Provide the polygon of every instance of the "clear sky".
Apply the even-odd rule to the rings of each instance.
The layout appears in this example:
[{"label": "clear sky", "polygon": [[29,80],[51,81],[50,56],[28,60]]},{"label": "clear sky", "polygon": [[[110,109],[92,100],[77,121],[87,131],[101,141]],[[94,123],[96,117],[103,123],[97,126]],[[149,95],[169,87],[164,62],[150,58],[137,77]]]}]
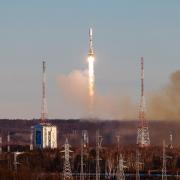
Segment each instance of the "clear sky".
[{"label": "clear sky", "polygon": [[139,60],[142,55],[145,60],[146,93],[159,89],[168,82],[169,75],[180,68],[180,0],[152,0],[148,1],[142,0],[63,0],[1,0],[0,3],[0,102],[0,118],[31,118],[40,116],[41,98],[41,63],[44,58],[47,62],[48,68],[48,106],[50,118],[66,118],[72,117],[72,114],[68,117],[68,111],[72,111],[65,102],[60,92],[61,90],[57,82],[58,76],[67,75],[73,71],[78,69],[82,70],[87,68],[86,57],[88,50],[88,28],[93,26],[94,34],[94,45],[96,57],[95,72],[96,70],[96,91],[100,94],[105,94],[109,92],[118,93],[118,91],[126,92],[136,100],[139,98]]}]

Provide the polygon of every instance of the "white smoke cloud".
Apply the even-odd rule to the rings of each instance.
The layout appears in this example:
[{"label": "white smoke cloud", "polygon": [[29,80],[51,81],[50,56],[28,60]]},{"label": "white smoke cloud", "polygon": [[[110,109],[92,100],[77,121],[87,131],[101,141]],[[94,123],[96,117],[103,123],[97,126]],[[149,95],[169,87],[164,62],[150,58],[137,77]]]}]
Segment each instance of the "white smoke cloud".
[{"label": "white smoke cloud", "polygon": [[[84,71],[76,70],[67,75],[60,75],[58,78],[58,82],[60,89],[61,98],[63,98],[64,105],[68,110],[69,108],[69,115],[72,119],[74,114],[74,118],[78,117],[81,118],[88,118],[90,117],[89,108],[89,104],[88,83],[88,71],[86,70]],[[93,117],[99,119],[132,119],[136,118],[136,112],[134,104],[129,96],[125,95],[125,96],[120,94],[116,95],[110,92],[108,94],[102,95],[97,92],[97,90],[95,90],[94,104],[93,113]]]}]

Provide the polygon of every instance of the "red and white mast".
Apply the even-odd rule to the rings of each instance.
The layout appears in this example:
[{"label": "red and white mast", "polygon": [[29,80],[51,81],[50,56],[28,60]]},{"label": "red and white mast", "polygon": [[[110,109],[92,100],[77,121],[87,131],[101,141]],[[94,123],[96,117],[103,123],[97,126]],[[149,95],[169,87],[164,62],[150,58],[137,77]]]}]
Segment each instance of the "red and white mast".
[{"label": "red and white mast", "polygon": [[145,116],[145,110],[146,112],[145,104],[144,87],[144,60],[142,56],[141,61],[141,98],[140,102],[139,117],[139,125],[137,135],[137,144],[141,147],[146,147],[150,145],[150,141],[149,134],[148,124]]}]

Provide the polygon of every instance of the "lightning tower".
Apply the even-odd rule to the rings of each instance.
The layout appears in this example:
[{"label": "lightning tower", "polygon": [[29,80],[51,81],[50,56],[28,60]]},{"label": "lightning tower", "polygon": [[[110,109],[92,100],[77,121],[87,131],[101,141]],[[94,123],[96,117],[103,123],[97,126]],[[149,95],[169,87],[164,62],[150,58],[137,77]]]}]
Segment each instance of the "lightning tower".
[{"label": "lightning tower", "polygon": [[41,115],[41,123],[44,123],[46,120],[48,116],[47,104],[46,95],[46,63],[44,60],[42,63],[43,67],[41,68],[43,68],[43,72],[42,85],[42,100]]},{"label": "lightning tower", "polygon": [[[51,149],[57,148],[57,128],[55,125],[51,125],[53,124],[47,122],[48,114],[46,98],[46,63],[44,60],[42,63],[42,100],[41,113],[41,117],[39,123],[33,126],[33,131],[32,136],[33,134],[33,148],[41,148],[39,149],[46,148],[53,148]],[[31,128],[31,133],[32,131],[32,129]],[[31,147],[32,149],[32,146]]]},{"label": "lightning tower", "polygon": [[89,45],[88,60],[88,77],[89,75],[88,80],[89,78],[88,82],[89,96],[90,99],[89,102],[90,100],[89,105],[90,114],[92,117],[93,112],[94,100],[94,92],[95,90],[94,85],[95,81],[94,66],[95,56],[94,58],[93,43],[93,37],[92,39],[93,33],[92,28],[90,28],[89,31]]},{"label": "lightning tower", "polygon": [[150,145],[150,141],[148,125],[145,115],[145,104],[144,87],[144,60],[145,59],[141,58],[141,97],[139,113],[139,125],[137,133],[137,143],[139,147],[146,147]]}]

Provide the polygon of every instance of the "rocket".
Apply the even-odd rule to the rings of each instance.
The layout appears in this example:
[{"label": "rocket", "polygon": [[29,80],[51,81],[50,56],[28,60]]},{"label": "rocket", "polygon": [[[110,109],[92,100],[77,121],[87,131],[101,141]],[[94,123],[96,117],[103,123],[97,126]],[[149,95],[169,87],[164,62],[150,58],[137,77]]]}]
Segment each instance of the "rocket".
[{"label": "rocket", "polygon": [[89,31],[89,51],[88,55],[90,56],[94,56],[93,47],[92,37],[93,33],[92,28],[90,28]]}]

